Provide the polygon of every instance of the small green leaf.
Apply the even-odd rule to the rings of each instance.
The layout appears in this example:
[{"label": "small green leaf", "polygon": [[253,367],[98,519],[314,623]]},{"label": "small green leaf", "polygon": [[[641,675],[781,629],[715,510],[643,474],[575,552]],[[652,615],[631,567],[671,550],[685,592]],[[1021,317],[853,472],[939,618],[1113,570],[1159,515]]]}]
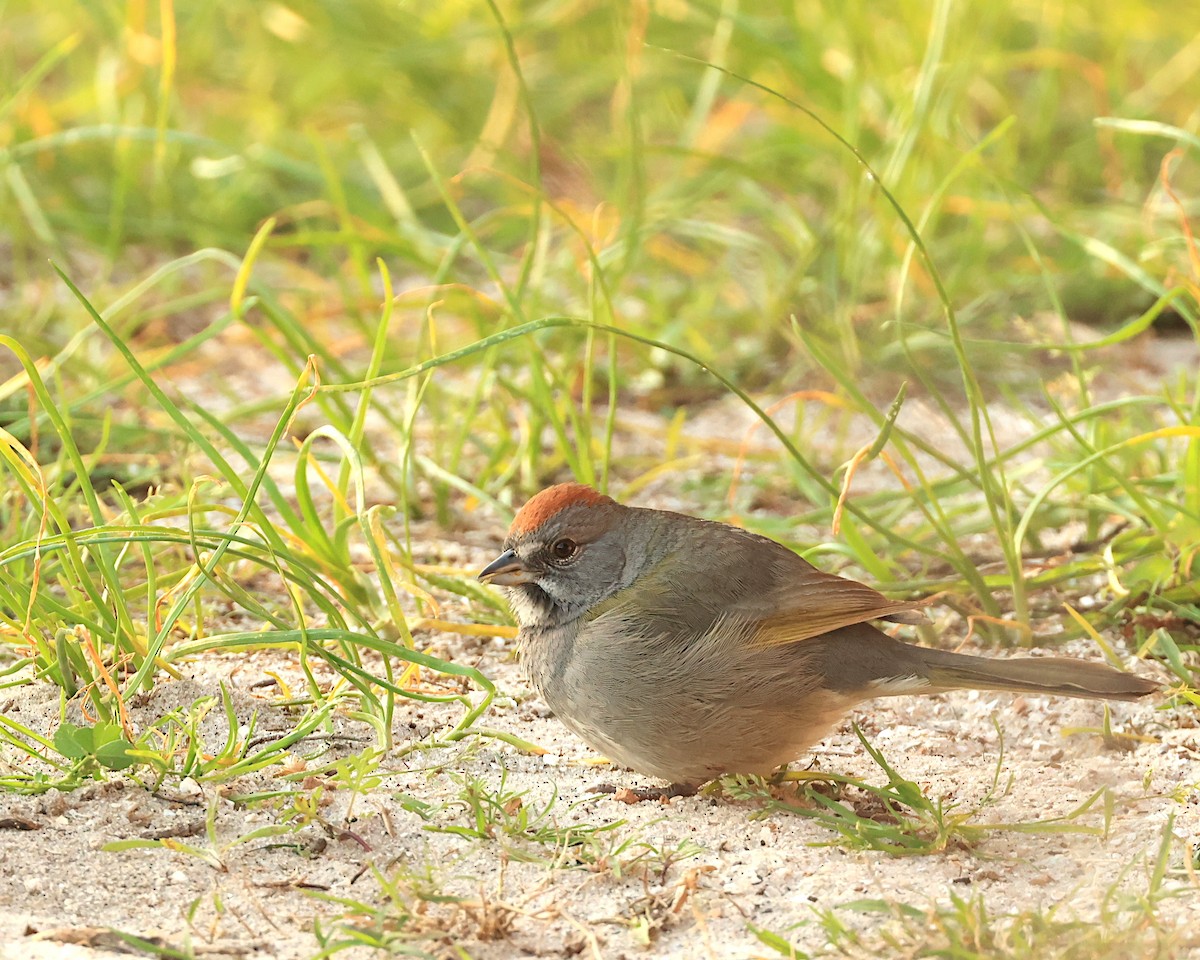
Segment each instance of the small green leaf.
[{"label": "small green leaf", "polygon": [[125,769],[137,762],[137,758],[128,754],[135,746],[123,737],[119,724],[102,722],[90,727],[82,727],[69,722],[63,722],[54,735],[54,747],[65,757],[78,761],[92,756],[105,768],[113,770]]},{"label": "small green leaf", "polygon": [[128,753],[134,746],[123,738],[103,743],[97,750],[95,754],[98,761],[105,768],[116,771],[128,768],[137,762],[137,758]]},{"label": "small green leaf", "polygon": [[[53,740],[55,749],[66,758],[73,759],[81,759],[91,754],[89,746],[84,743],[80,736],[84,734],[84,729],[67,721],[59,725]],[[87,740],[90,745],[90,729],[86,735]]]}]

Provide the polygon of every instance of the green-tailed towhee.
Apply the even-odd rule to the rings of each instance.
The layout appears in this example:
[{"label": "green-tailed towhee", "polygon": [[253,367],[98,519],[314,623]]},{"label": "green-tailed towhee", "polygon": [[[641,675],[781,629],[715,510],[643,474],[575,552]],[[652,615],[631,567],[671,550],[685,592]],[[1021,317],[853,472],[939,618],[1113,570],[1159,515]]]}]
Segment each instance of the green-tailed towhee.
[{"label": "green-tailed towhee", "polygon": [[561,484],[538,493],[516,514],[501,555],[479,574],[481,580],[504,587],[520,627],[521,658],[530,681],[556,715],[593,748],[636,771],[690,787],[727,772],[768,773],[823,737],[852,705],[874,697],[972,688],[1131,701],[1156,691],[1158,684],[1096,663],[1047,657],[994,660],[911,645],[886,636],[867,621],[920,619],[912,603],[891,600],[864,584],[822,572],[777,542],[735,527],[665,511],[626,507],[582,484]]}]

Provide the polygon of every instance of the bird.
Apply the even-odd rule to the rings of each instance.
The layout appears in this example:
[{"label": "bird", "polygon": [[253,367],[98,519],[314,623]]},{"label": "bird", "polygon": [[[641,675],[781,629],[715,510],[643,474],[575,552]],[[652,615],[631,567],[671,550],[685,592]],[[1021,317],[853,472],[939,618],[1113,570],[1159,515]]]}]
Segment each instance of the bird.
[{"label": "bird", "polygon": [[516,514],[498,555],[477,577],[504,590],[518,625],[519,658],[531,686],[566,727],[611,761],[670,784],[663,796],[688,795],[710,780],[731,773],[768,775],[819,742],[856,704],[879,697],[970,689],[1133,701],[1160,689],[1155,681],[1080,659],[1052,657],[987,658],[920,646],[891,637],[872,624],[876,621],[917,622],[924,618],[917,602],[891,599],[865,584],[820,570],[784,545],[739,527],[669,511],[624,505],[584,484],[564,482],[536,493]]}]

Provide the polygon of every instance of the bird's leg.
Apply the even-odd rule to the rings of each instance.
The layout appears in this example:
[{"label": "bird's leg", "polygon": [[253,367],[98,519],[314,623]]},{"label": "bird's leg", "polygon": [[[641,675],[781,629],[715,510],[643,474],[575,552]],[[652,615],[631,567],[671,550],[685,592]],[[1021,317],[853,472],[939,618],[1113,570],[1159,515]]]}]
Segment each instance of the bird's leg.
[{"label": "bird's leg", "polygon": [[590,788],[589,793],[611,795],[620,802],[633,803],[652,801],[666,802],[673,798],[694,796],[698,791],[695,784],[673,783],[665,787],[656,787],[638,788],[622,787],[609,783],[601,783]]}]

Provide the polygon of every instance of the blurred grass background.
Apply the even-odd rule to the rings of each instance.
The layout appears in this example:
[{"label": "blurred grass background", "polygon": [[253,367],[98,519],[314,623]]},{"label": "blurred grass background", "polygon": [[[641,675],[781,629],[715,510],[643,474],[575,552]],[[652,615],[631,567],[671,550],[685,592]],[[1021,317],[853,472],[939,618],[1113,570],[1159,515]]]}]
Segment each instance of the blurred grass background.
[{"label": "blurred grass background", "polygon": [[[921,3],[593,4],[156,3],[5,4],[0,134],[5,174],[0,200],[12,285],[48,283],[45,257],[54,253],[90,284],[126,282],[148,264],[209,245],[240,252],[266,216],[280,219],[271,252],[298,270],[299,292],[355,317],[375,315],[374,256],[384,257],[399,281],[487,285],[483,254],[464,239],[442,192],[450,191],[495,265],[508,274],[532,259],[513,291],[523,312],[586,313],[593,305],[582,242],[591,241],[621,322],[734,365],[759,382],[806,362],[786,330],[791,313],[837,345],[839,357],[852,364],[878,364],[890,338],[880,328],[895,316],[938,325],[937,299],[922,271],[901,272],[908,236],[854,158],[797,108],[699,62],[732,70],[812,109],[863,153],[921,230],[964,322],[986,335],[1007,331],[1015,316],[1053,308],[1052,289],[1072,319],[1119,324],[1155,299],[1080,243],[1097,239],[1163,283],[1187,265],[1177,209],[1162,194],[1157,173],[1173,137],[1097,126],[1098,118],[1151,121],[1194,133],[1200,44],[1174,11],[1156,3]],[[13,317],[38,350],[51,353],[73,321],[44,306],[45,315]],[[1173,174],[1181,198],[1194,197],[1197,173],[1191,156]],[[893,304],[902,283],[912,287],[898,312]]]},{"label": "blurred grass background", "polygon": [[[406,523],[427,516],[452,532],[475,510],[496,530],[525,495],[568,474],[630,493],[667,476],[712,514],[734,515],[903,593],[942,596],[961,613],[1082,636],[1118,625],[1136,652],[1164,657],[1193,699],[1200,530],[1200,402],[1195,365],[1198,258],[1188,225],[1200,195],[1200,37],[1186,12],[1149,2],[687,3],[112,2],[41,4],[11,0],[0,7],[0,320],[0,415],[10,487],[0,504],[0,605],[8,641],[69,692],[88,687],[102,715],[117,721],[100,669],[131,664],[132,687],[147,685],[157,665],[208,647],[216,623],[234,648],[254,639],[212,614],[210,593],[289,645],[316,620],[333,631],[320,649],[368,701],[386,742],[399,674],[375,690],[355,644],[417,663],[407,616],[430,613],[429,588],[461,594],[483,621],[504,616],[468,576],[426,566]],[[689,429],[710,408],[753,403],[776,436],[761,431],[741,497],[722,514],[740,436]],[[1107,375],[1133,369],[1157,334],[1181,365],[1121,396]],[[269,599],[246,590],[247,566],[280,575]],[[839,505],[859,459],[878,475]],[[1089,601],[1090,618],[1065,616],[1062,599]],[[81,628],[111,646],[78,652]],[[994,408],[1018,426],[997,430]]]}]

